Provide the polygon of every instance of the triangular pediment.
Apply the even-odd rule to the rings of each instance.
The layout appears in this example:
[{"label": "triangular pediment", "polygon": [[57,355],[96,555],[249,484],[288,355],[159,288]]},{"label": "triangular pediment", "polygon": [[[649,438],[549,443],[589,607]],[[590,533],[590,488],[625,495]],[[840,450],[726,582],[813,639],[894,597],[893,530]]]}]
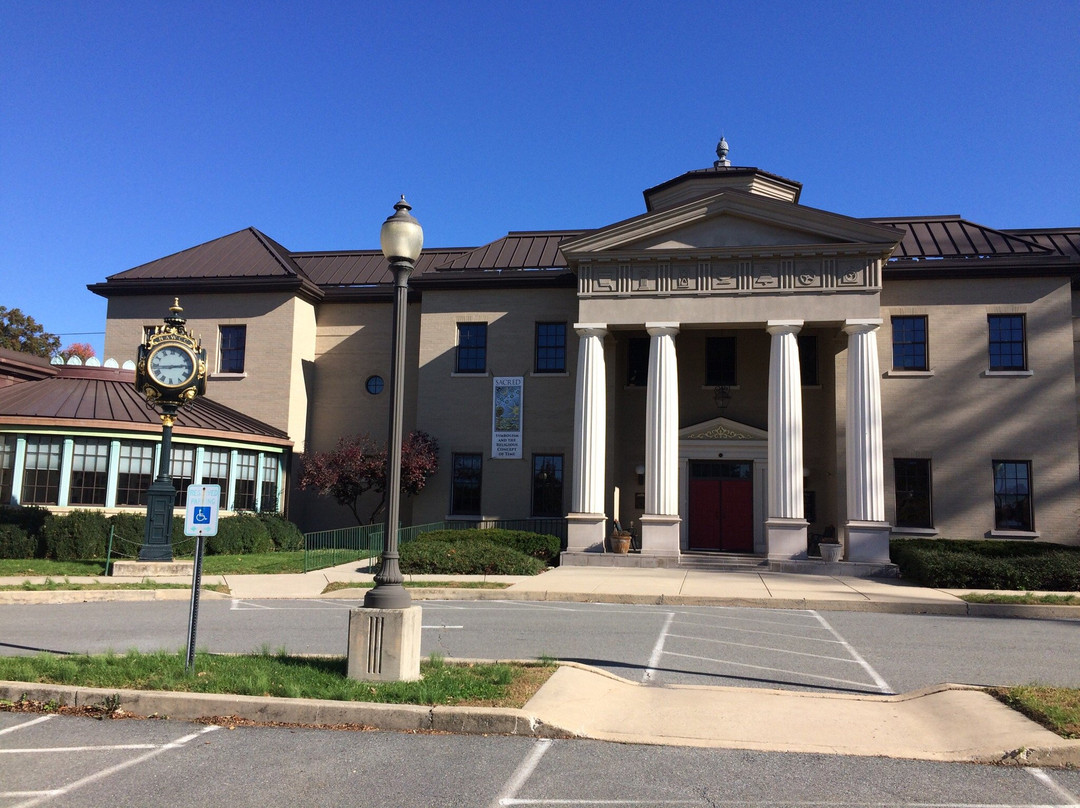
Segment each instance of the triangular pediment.
[{"label": "triangular pediment", "polygon": [[579,258],[600,253],[619,254],[636,254],[682,250],[764,249],[790,247],[827,249],[831,246],[848,249],[855,245],[880,245],[881,252],[888,253],[898,243],[900,235],[894,229],[862,220],[740,191],[728,190],[702,198],[613,224],[562,244],[561,249],[568,258]]},{"label": "triangular pediment", "polygon": [[767,431],[723,417],[719,417],[683,428],[679,432],[679,441],[767,441],[768,435]]}]

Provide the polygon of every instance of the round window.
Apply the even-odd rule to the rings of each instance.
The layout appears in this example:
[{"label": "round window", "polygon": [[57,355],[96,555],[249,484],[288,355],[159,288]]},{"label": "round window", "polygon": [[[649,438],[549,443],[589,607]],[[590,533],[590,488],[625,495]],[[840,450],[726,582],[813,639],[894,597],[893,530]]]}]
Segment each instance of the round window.
[{"label": "round window", "polygon": [[384,381],[382,377],[378,375],[371,375],[366,381],[365,386],[368,393],[374,395],[380,394],[384,388]]}]

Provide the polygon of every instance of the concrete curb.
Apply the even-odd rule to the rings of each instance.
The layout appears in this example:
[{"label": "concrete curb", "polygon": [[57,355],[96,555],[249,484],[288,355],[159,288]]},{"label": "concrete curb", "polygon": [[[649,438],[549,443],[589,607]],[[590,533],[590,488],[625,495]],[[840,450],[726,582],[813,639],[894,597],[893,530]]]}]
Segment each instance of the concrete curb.
[{"label": "concrete curb", "polygon": [[357,724],[380,730],[411,732],[432,731],[459,734],[486,734],[559,738],[573,737],[571,733],[547,724],[524,710],[512,708],[404,705],[310,699],[100,688],[13,682],[0,682],[0,700],[16,701],[22,699],[75,707],[97,706],[116,696],[124,712],[138,716],[186,720],[196,720],[217,717],[237,717],[255,721],[312,725]]},{"label": "concrete curb", "polygon": [[[15,604],[63,604],[89,602],[120,602],[173,601],[188,601],[191,597],[191,591],[189,586],[187,589],[113,590],[100,590],[0,591],[0,605]],[[231,599],[231,596],[205,589],[200,593],[200,599]]]}]

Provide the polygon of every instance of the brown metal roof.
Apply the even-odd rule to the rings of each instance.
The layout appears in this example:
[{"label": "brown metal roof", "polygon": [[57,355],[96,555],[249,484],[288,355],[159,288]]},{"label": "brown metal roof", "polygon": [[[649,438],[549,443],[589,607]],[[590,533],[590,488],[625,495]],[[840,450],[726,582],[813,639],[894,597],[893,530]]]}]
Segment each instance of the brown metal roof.
[{"label": "brown metal roof", "polygon": [[586,231],[580,230],[559,231],[511,232],[507,236],[475,249],[439,267],[440,272],[449,271],[507,269],[550,269],[567,267],[567,263],[558,247],[564,240],[582,235]]},{"label": "brown metal roof", "polygon": [[[392,283],[393,277],[388,263],[380,251],[374,250],[357,251],[292,253],[292,258],[301,271],[317,286],[343,287],[379,285]],[[412,276],[420,276],[449,261],[468,253],[471,248],[431,249],[422,251]]]},{"label": "brown metal roof", "polygon": [[108,277],[107,281],[127,281],[155,279],[287,278],[299,277],[299,271],[287,250],[254,228],[248,228],[237,232],[159,259]]},{"label": "brown metal roof", "polygon": [[[87,427],[160,431],[160,417],[145,405],[145,400],[134,388],[134,370],[57,365],[58,375],[46,379],[18,383],[0,390],[0,424],[56,426],[58,422],[77,422],[76,426]],[[174,430],[179,434],[195,434],[277,445],[291,445],[287,433],[203,396],[178,412]]]},{"label": "brown metal roof", "polygon": [[1075,259],[1080,259],[1080,228],[1068,228],[1066,229],[1009,229],[1002,232],[1029,240],[1052,250],[1057,254]]},{"label": "brown metal roof", "polygon": [[1044,256],[1054,255],[1054,250],[1033,240],[983,226],[963,219],[957,216],[875,219],[870,221],[888,225],[907,232],[893,255],[893,260],[910,259],[981,258],[991,257]]}]

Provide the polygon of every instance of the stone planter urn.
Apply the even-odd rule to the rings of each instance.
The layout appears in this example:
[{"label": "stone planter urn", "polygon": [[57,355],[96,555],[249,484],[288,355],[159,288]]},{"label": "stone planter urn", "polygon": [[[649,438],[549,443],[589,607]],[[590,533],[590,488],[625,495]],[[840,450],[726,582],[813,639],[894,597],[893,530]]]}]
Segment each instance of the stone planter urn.
[{"label": "stone planter urn", "polygon": [[840,562],[843,548],[841,544],[837,543],[822,542],[819,545],[822,560],[827,563],[835,563]]},{"label": "stone planter urn", "polygon": [[620,554],[628,554],[631,541],[631,532],[623,530],[613,532],[610,537],[610,544],[613,553]]}]

